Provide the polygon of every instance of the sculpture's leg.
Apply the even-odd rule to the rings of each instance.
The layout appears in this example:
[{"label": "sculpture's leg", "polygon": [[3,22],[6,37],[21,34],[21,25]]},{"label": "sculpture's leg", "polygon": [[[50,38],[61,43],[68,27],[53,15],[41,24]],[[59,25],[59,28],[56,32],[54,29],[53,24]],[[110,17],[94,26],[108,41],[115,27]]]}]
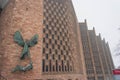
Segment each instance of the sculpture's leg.
[{"label": "sculpture's leg", "polygon": [[30,58],[30,62],[31,62],[31,58],[29,49],[28,47],[28,52],[27,56]]}]

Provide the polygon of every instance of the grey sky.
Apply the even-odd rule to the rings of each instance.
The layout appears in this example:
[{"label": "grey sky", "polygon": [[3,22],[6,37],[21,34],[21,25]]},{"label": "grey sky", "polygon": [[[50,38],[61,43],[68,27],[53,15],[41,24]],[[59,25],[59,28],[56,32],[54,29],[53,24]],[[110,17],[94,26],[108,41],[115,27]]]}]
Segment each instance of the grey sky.
[{"label": "grey sky", "polygon": [[91,29],[94,27],[95,27],[97,35],[99,33],[101,33],[102,38],[105,38],[109,43],[113,57],[114,58],[115,66],[116,66],[120,65],[120,56],[115,56],[114,54],[114,50],[120,39],[120,35],[119,37],[120,31],[118,31],[118,28],[120,28],[120,0],[72,0],[74,5],[77,17],[79,22],[83,22],[85,18],[86,20],[87,18],[88,28]]}]

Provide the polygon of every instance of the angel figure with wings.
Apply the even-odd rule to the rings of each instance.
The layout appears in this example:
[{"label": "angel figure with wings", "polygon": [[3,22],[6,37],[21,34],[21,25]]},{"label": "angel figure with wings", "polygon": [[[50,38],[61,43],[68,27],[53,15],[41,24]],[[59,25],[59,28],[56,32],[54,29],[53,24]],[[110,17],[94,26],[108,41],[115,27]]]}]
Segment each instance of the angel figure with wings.
[{"label": "angel figure with wings", "polygon": [[30,63],[26,66],[17,65],[12,71],[13,72],[20,71],[24,71],[24,72],[32,69],[33,67],[32,62],[30,56],[30,54],[29,47],[33,47],[36,43],[37,45],[38,39],[38,34],[35,34],[30,40],[24,41],[22,36],[20,32],[18,31],[16,31],[14,35],[14,41],[19,45],[22,47],[23,47],[23,48],[22,52],[20,56],[20,60],[24,60],[26,58],[24,57],[29,57],[30,59]]}]

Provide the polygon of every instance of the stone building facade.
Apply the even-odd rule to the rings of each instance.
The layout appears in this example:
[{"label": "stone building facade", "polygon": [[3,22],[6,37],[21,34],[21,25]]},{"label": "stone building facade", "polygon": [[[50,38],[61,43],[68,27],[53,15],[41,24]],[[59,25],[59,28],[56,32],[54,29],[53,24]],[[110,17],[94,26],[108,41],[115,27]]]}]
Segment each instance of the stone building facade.
[{"label": "stone building facade", "polygon": [[[0,55],[2,56],[1,60],[2,60],[0,64],[3,64],[0,66],[1,72],[1,76],[8,80],[86,80],[84,69],[84,61],[81,52],[82,54],[82,47],[80,35],[78,22],[75,14],[71,0],[35,0],[37,1],[31,0],[9,0],[7,4],[3,10],[0,17],[0,38],[1,36],[0,45]],[[35,46],[30,48],[30,53],[31,59],[33,63],[33,69],[25,72],[17,71],[13,73],[10,71],[17,65],[26,66],[28,63],[28,59],[22,60],[19,58],[21,54],[21,52],[23,48],[17,44],[15,42],[13,38],[16,31],[19,31],[22,35],[24,40],[30,40],[31,38],[34,34],[38,34],[39,36],[38,42]]]},{"label": "stone building facade", "polygon": [[[0,79],[5,80],[105,80],[106,76],[111,77],[111,69],[113,69],[113,65],[112,60],[110,54],[109,45],[103,40],[102,42],[100,36],[95,37],[97,36],[96,35],[94,30],[88,31],[87,27],[87,23],[78,23],[74,9],[71,0],[0,0],[0,6],[1,10],[0,19]],[[33,68],[28,71],[21,71],[11,72],[15,67],[17,65],[24,66],[28,65],[29,58],[25,58],[24,60],[20,60],[21,53],[23,49],[24,48],[20,46],[15,42],[14,37],[16,31],[20,32],[25,42],[26,41],[31,40],[31,39],[35,34],[39,35],[38,39],[38,43],[33,47],[28,48],[30,51],[30,55],[32,63]],[[105,58],[105,62],[101,61]],[[26,67],[22,68],[23,69]],[[106,69],[106,74],[105,72]]]},{"label": "stone building facade", "polygon": [[100,34],[98,35],[100,36],[96,36],[95,30],[93,27],[93,30],[88,30],[87,25],[86,19],[85,22],[83,22],[79,23],[81,35],[82,43],[83,47],[83,51],[85,63],[86,69],[87,80],[113,80],[112,71],[113,68],[114,70],[113,60],[112,62],[111,54],[108,43],[106,43],[104,39],[102,41]]}]

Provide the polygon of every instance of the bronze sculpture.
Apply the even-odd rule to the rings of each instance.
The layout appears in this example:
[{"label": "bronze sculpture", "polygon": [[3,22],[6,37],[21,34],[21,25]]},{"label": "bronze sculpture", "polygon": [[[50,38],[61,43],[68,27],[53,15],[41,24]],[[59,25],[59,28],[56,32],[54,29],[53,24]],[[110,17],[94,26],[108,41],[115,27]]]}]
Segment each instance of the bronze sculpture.
[{"label": "bronze sculpture", "polygon": [[30,63],[26,66],[22,67],[24,66],[17,65],[12,71],[13,72],[20,71],[24,71],[24,72],[32,69],[33,67],[32,62],[30,56],[30,54],[29,47],[33,47],[36,43],[37,45],[38,39],[38,34],[36,34],[31,38],[32,39],[28,41],[24,41],[22,36],[20,32],[18,31],[16,31],[14,35],[14,41],[19,45],[22,47],[23,47],[22,54],[21,52],[20,60],[24,60],[26,58],[24,57],[29,57],[30,61]]}]

